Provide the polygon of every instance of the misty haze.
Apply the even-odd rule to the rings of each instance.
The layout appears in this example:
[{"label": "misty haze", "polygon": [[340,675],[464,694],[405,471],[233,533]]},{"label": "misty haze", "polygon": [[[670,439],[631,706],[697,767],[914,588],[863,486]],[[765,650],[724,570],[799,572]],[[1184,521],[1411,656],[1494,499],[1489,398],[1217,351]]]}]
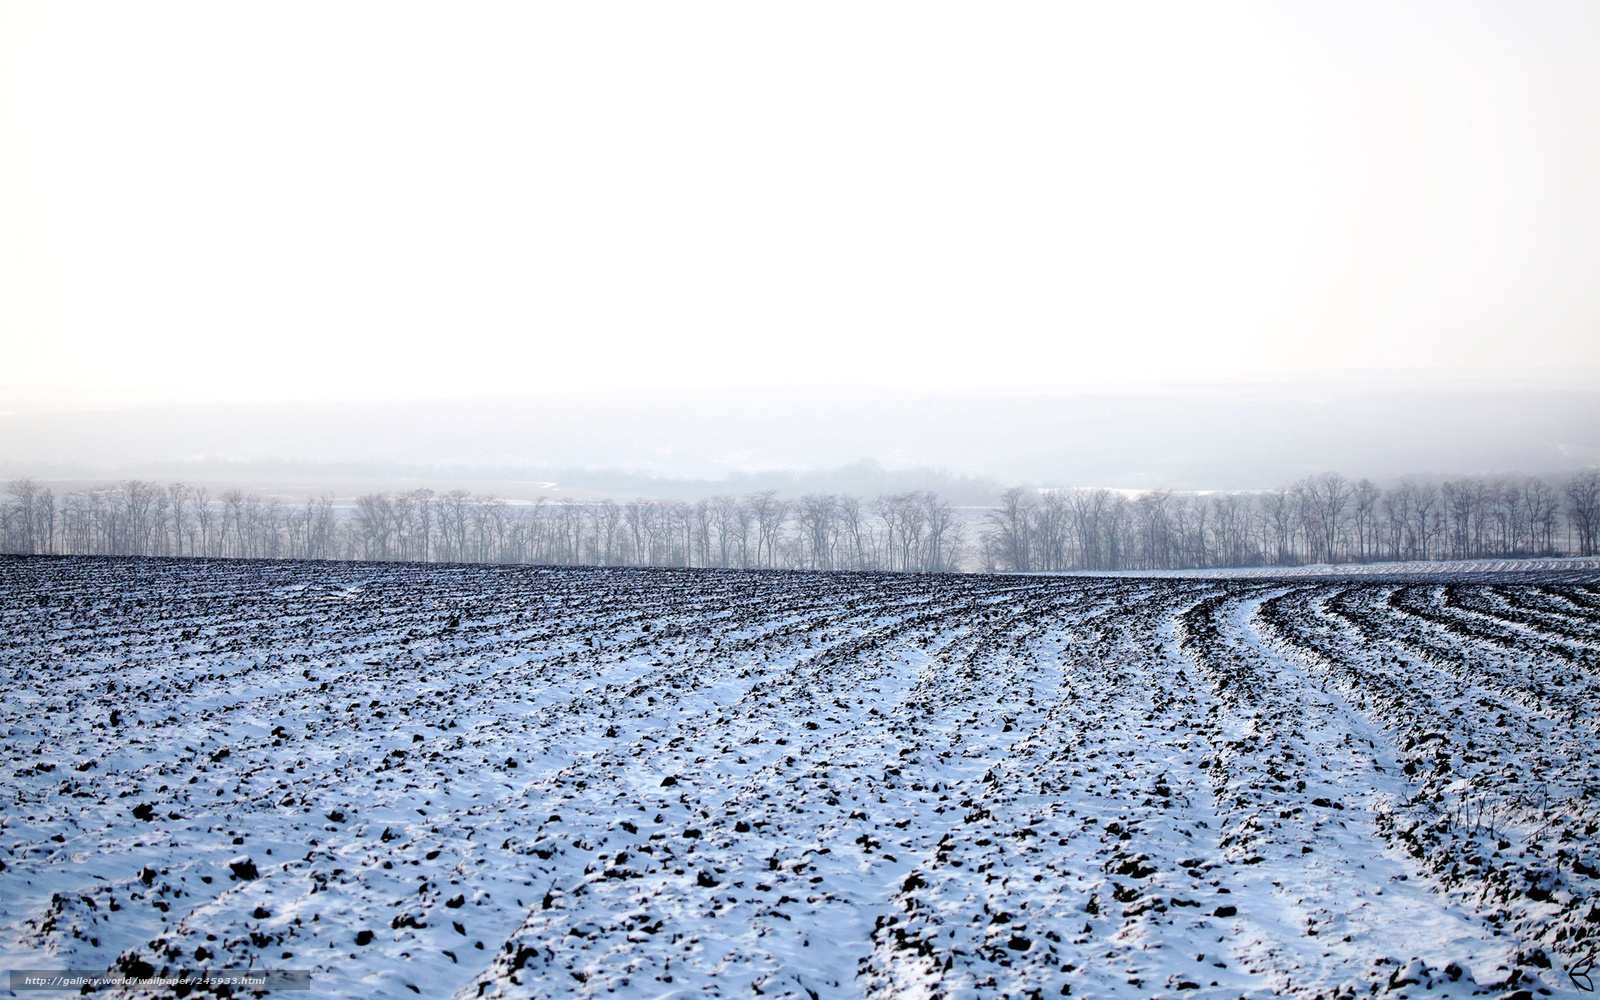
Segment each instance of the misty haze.
[{"label": "misty haze", "polygon": [[1180,4],[591,4],[0,0],[0,982],[0,995],[416,997],[1535,997],[1592,993],[1600,941],[1600,209],[1600,15],[1579,0]]}]

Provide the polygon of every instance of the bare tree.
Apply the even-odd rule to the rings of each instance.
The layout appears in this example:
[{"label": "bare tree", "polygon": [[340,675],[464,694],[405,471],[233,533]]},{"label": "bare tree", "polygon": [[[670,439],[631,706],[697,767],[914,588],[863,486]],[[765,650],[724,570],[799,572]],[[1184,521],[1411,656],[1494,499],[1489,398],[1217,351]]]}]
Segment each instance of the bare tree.
[{"label": "bare tree", "polygon": [[990,513],[989,519],[998,541],[997,549],[1002,556],[1007,567],[1018,572],[1027,572],[1031,570],[1029,527],[1033,503],[1031,493],[1019,487],[1015,487],[1002,492],[998,509]]},{"label": "bare tree", "polygon": [[1577,536],[1579,556],[1591,556],[1600,554],[1600,470],[1591,470],[1574,476],[1568,483],[1566,489],[1570,522]]}]

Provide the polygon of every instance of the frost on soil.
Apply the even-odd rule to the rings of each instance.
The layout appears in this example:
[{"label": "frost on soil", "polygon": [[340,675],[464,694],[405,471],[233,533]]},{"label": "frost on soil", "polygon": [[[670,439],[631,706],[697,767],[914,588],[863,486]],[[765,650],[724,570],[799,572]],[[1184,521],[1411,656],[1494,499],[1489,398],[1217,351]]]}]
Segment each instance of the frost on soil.
[{"label": "frost on soil", "polygon": [[1007,996],[1468,995],[1572,989],[1566,973],[1600,941],[1600,793],[1594,689],[1600,682],[1600,573],[1571,571],[1449,577],[1198,579],[847,575],[326,564],[0,559],[0,786],[0,967],[309,968],[317,996]]}]

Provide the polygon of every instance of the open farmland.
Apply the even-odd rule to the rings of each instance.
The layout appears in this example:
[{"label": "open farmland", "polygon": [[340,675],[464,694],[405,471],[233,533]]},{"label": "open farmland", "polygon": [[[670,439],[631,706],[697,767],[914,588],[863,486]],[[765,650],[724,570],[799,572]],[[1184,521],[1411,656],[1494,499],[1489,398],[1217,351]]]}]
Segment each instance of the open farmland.
[{"label": "open farmland", "polygon": [[0,966],[311,969],[316,996],[888,996],[1478,994],[1573,989],[1568,974],[1600,940],[1600,722],[1600,572],[1200,579],[762,573],[36,558],[0,560],[0,789]]}]

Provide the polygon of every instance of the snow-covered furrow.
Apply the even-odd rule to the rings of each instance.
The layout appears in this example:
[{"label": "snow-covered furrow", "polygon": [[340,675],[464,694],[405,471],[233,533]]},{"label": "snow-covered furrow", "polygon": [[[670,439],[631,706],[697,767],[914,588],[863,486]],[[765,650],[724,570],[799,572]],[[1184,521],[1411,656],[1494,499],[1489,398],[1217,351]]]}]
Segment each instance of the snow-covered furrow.
[{"label": "snow-covered furrow", "polygon": [[1600,655],[1585,642],[1573,639],[1559,630],[1538,623],[1527,613],[1508,612],[1490,593],[1479,587],[1446,586],[1420,594],[1419,606],[1449,622],[1451,631],[1522,653],[1532,652],[1544,659],[1563,661],[1578,666],[1600,666]]},{"label": "snow-covered furrow", "polygon": [[[1224,924],[1226,944],[1237,962],[1273,992],[1311,992],[1334,983],[1363,994],[1407,976],[1408,957],[1422,963],[1409,974],[1448,983],[1503,960],[1487,929],[1452,912],[1446,902],[1408,883],[1417,872],[1378,838],[1376,817],[1396,792],[1392,781],[1394,750],[1383,732],[1293,659],[1280,656],[1261,637],[1261,605],[1284,595],[1282,591],[1237,587],[1232,593],[1204,601],[1180,618],[1181,642],[1218,694],[1219,706],[1203,729],[1213,745],[1209,763],[1222,829],[1219,880],[1235,900]],[[1426,928],[1430,949],[1394,956],[1387,949],[1416,928]]]},{"label": "snow-covered furrow", "polygon": [[[1563,725],[1584,725],[1593,718],[1581,696],[1586,685],[1582,670],[1565,661],[1558,663],[1534,654],[1521,653],[1512,646],[1473,629],[1429,606],[1427,595],[1416,595],[1411,587],[1357,588],[1344,593],[1332,604],[1367,641],[1383,643],[1404,656],[1411,664],[1453,678],[1459,696],[1473,688],[1496,701],[1503,701]],[[1470,722],[1474,713],[1464,717]]]},{"label": "snow-covered furrow", "polygon": [[1392,799],[1377,812],[1379,833],[1422,865],[1428,878],[1499,931],[1512,928],[1492,979],[1521,965],[1541,968],[1554,952],[1581,950],[1574,942],[1591,936],[1594,884],[1589,863],[1576,860],[1570,843],[1592,837],[1596,826],[1590,737],[1541,712],[1531,711],[1504,697],[1505,684],[1477,685],[1471,656],[1438,657],[1435,648],[1419,654],[1409,639],[1396,640],[1395,633],[1414,635],[1411,619],[1403,615],[1396,630],[1381,611],[1394,605],[1382,595],[1347,589],[1331,594],[1300,592],[1269,611],[1269,632],[1286,653],[1314,666],[1346,699],[1360,699],[1362,713],[1389,734],[1399,754],[1385,774],[1399,777]]},{"label": "snow-covered furrow", "polygon": [[[876,948],[867,972],[871,992],[1023,995],[1071,992],[1141,994],[1242,980],[1202,951],[1216,893],[1203,882],[1202,864],[1216,846],[1196,741],[1173,709],[1195,698],[1191,684],[1155,644],[1163,607],[1149,592],[1119,601],[1064,629],[1038,652],[1061,660],[1059,695],[1043,718],[987,770],[965,802],[960,835],[948,835],[906,880],[874,933]],[[1152,684],[1147,672],[1159,665],[1162,679]]]},{"label": "snow-covered furrow", "polygon": [[1509,624],[1529,627],[1569,639],[1586,648],[1600,650],[1600,627],[1574,605],[1561,599],[1559,593],[1527,588],[1489,588],[1474,590],[1469,599],[1474,607],[1484,611]]},{"label": "snow-covered furrow", "polygon": [[7,967],[266,967],[310,970],[316,996],[834,996],[1469,995],[1566,986],[1565,971],[1600,940],[1600,775],[1593,758],[1600,604],[1594,572],[1282,578],[995,577],[89,559],[0,559],[0,957]]},{"label": "snow-covered furrow", "polygon": [[[855,966],[848,949],[864,945],[866,927],[837,939],[817,933],[818,928],[845,928],[864,918],[873,899],[898,878],[948,817],[946,802],[963,769],[962,729],[940,725],[960,704],[959,670],[937,669],[941,661],[960,663],[977,653],[971,630],[951,631],[952,619],[971,609],[945,607],[914,622],[915,628],[883,628],[847,662],[825,653],[831,667],[819,671],[814,662],[798,662],[753,698],[742,700],[687,742],[703,751],[691,777],[679,777],[663,792],[644,783],[627,794],[647,798],[639,823],[653,832],[622,830],[623,850],[610,855],[610,865],[582,872],[585,904],[574,907],[561,897],[531,913],[482,982],[485,994],[509,988],[546,994],[579,981],[597,990],[650,993],[683,976],[697,982],[715,979],[711,992],[838,992]],[[696,929],[684,939],[630,940],[641,912]],[[1004,629],[1039,618],[1037,598],[1018,607],[990,603],[986,615]],[[602,780],[585,789],[607,816],[633,805],[608,792]],[[601,852],[620,837],[609,829],[593,839]],[[784,831],[772,854],[760,848],[776,826]],[[885,809],[883,789],[896,790],[901,809]],[[838,832],[855,825],[870,828],[847,843]],[[912,769],[937,771],[934,777],[913,777]],[[973,726],[972,733],[998,731],[996,726]],[[733,737],[707,747],[713,734]],[[739,970],[713,975],[731,963]]]}]

